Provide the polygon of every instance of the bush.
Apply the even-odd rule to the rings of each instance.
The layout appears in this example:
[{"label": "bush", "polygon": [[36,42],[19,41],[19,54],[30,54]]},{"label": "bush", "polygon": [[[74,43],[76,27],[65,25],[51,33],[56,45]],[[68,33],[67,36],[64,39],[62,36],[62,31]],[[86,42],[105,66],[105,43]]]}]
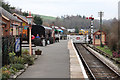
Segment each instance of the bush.
[{"label": "bush", "polygon": [[10,64],[11,62],[13,65],[14,61],[14,56],[17,55],[13,52],[9,53]]},{"label": "bush", "polygon": [[22,54],[29,54],[29,51],[27,49],[23,49],[22,52]]},{"label": "bush", "polygon": [[1,68],[2,72],[2,76],[1,74],[2,78],[2,80],[6,80],[11,77],[10,76],[10,75],[15,74],[18,70],[17,69],[12,67],[13,66],[8,65],[6,66],[5,66]]},{"label": "bush", "polygon": [[9,70],[9,66],[5,66],[3,67],[2,68],[2,80],[8,80],[6,79],[10,78],[11,72]]},{"label": "bush", "polygon": [[9,70],[11,74],[15,74],[18,70],[15,68],[11,66],[9,69]]},{"label": "bush", "polygon": [[24,60],[23,57],[19,57],[15,56],[14,59],[14,63],[20,64],[24,64]]},{"label": "bush", "polygon": [[2,66],[2,71],[4,71],[8,70],[10,66],[4,66],[3,68]]},{"label": "bush", "polygon": [[10,66],[18,70],[24,69],[24,65],[22,64],[13,64]]},{"label": "bush", "polygon": [[2,80],[8,80],[6,79],[10,78],[10,71],[8,70],[4,71],[2,71]]},{"label": "bush", "polygon": [[27,55],[23,54],[25,55],[22,55],[23,58],[25,63],[29,65],[35,64],[34,63],[34,61],[33,56]]},{"label": "bush", "polygon": [[110,36],[108,40],[109,43],[108,44],[111,50],[113,51],[117,51],[117,37],[113,35],[116,35],[111,33],[109,36]]},{"label": "bush", "polygon": [[0,71],[2,72],[2,76],[1,74],[0,77],[2,77],[2,80],[8,80],[13,73],[14,76],[15,73],[22,69],[24,69],[24,65],[22,64],[12,64],[2,67]]}]

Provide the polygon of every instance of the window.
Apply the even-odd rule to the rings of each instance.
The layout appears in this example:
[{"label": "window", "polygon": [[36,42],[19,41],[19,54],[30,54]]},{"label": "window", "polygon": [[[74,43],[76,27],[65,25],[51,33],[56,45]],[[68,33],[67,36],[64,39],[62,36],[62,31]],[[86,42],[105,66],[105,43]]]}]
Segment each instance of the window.
[{"label": "window", "polygon": [[95,39],[100,39],[100,35],[95,35]]}]

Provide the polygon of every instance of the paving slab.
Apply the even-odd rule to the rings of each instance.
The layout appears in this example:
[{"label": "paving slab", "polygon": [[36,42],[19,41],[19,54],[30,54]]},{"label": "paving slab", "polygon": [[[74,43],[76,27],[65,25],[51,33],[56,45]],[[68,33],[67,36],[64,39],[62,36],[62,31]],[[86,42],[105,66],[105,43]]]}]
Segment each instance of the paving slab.
[{"label": "paving slab", "polygon": [[39,46],[35,47],[40,49],[41,51],[42,49],[42,55],[40,56],[39,57],[35,62],[35,64],[29,67],[23,74],[18,77],[19,78],[70,78],[70,66],[69,51],[67,45],[68,45],[68,41],[66,40],[61,40],[60,42],[49,45],[45,47],[37,47]]},{"label": "paving slab", "polygon": [[68,41],[68,46],[70,57],[70,78],[72,79],[76,79],[83,80],[88,79],[88,77],[86,73],[83,65],[81,59],[80,59],[76,50],[74,46],[72,41],[70,41],[72,40]]}]

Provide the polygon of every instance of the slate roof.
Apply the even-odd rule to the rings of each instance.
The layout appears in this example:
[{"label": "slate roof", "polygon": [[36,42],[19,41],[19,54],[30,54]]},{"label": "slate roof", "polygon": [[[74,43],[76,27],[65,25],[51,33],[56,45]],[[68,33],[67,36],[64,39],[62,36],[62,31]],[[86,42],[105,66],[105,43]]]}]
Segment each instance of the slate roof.
[{"label": "slate roof", "polygon": [[[25,21],[28,22],[26,17],[18,14],[17,13],[13,13],[13,15],[15,15],[21,18],[23,18],[21,19]],[[34,23],[33,21],[33,25],[37,25]]]},{"label": "slate roof", "polygon": [[27,23],[28,23],[27,18],[24,16],[20,15],[16,13],[13,13],[13,16],[17,16],[18,17]]},{"label": "slate roof", "polygon": [[24,16],[18,14],[16,14],[22,18],[27,21],[27,18]]},{"label": "slate roof", "polygon": [[0,8],[0,13],[9,19],[14,21],[21,22],[22,22],[22,21],[13,16],[13,15],[1,7]]}]

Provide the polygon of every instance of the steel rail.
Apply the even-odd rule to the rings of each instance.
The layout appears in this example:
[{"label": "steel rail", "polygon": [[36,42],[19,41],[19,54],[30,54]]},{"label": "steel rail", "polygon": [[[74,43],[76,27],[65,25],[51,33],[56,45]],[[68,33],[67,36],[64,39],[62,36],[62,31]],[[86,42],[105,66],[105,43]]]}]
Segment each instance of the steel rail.
[{"label": "steel rail", "polygon": [[[86,61],[82,55],[79,49],[78,45],[82,46],[82,47],[86,49],[84,50],[87,50],[90,54],[91,52],[91,55],[95,57],[98,61],[102,62],[103,66],[104,65],[115,74],[119,77],[120,77],[120,74],[118,73],[114,70],[102,60],[97,56],[92,53],[94,52],[92,52],[87,48],[83,45],[81,44],[75,44],[75,46],[79,54],[79,56],[80,56],[87,67],[90,73],[94,80],[96,80],[96,78],[94,74],[90,68]],[[110,77],[111,77],[111,76],[110,75]]]}]

